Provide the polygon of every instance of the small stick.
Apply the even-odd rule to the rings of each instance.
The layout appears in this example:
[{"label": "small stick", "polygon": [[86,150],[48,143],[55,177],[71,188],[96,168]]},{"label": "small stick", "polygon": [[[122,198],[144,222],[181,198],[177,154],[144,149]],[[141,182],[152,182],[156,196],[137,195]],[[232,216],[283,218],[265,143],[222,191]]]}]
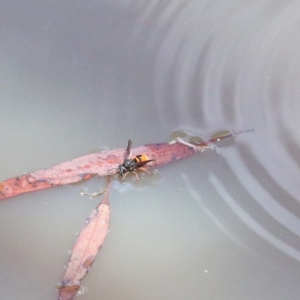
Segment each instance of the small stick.
[{"label": "small stick", "polygon": [[[89,193],[85,192],[81,192],[80,195],[82,196],[87,195],[95,197],[105,193],[107,190],[107,188],[104,189],[98,192]],[[107,186],[109,186],[110,182],[110,176],[108,176],[108,181]]]},{"label": "small stick", "polygon": [[201,144],[197,145],[184,141],[182,138],[178,137],[174,140],[172,140],[169,144],[171,145],[177,143],[179,143],[185,145],[194,149],[201,152],[205,150],[206,149],[211,149],[214,147],[213,143],[217,142],[230,137],[234,137],[239,134],[249,132],[254,132],[254,128],[246,130],[237,132],[229,133],[223,136],[216,138],[211,139],[208,141]]}]

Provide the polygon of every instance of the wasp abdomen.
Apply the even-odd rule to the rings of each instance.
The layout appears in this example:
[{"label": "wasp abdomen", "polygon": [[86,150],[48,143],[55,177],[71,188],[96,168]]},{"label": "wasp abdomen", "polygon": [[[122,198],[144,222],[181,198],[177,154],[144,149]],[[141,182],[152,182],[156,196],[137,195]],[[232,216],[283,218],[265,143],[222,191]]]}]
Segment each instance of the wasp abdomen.
[{"label": "wasp abdomen", "polygon": [[150,160],[148,156],[144,154],[141,154],[136,156],[132,159],[136,162],[134,163],[144,163],[145,161],[145,164]]}]

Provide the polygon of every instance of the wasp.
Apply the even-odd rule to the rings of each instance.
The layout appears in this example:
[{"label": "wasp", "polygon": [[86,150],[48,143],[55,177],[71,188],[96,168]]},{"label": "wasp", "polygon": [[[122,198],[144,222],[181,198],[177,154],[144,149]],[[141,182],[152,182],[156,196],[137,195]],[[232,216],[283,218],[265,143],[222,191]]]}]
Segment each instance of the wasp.
[{"label": "wasp", "polygon": [[[124,155],[124,161],[115,168],[118,171],[116,173],[121,175],[123,180],[124,180],[127,175],[131,172],[135,174],[136,180],[138,181],[140,180],[137,174],[136,170],[141,170],[150,174],[153,174],[146,169],[142,167],[146,165],[146,164],[152,161],[155,161],[155,159],[149,159],[149,157],[145,154],[141,154],[131,158],[132,154],[132,141],[133,140],[129,139],[127,145]],[[108,171],[113,170],[112,168]]]}]

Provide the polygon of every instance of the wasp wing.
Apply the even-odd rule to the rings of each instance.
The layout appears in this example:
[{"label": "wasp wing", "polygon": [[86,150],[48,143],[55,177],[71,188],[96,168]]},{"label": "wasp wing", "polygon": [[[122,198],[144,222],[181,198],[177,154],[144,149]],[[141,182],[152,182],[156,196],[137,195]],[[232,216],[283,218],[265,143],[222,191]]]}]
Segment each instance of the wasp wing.
[{"label": "wasp wing", "polygon": [[142,162],[137,162],[133,164],[134,169],[135,168],[138,168],[144,166],[148,163],[152,161],[155,161],[155,159],[149,159],[151,160],[147,160]]},{"label": "wasp wing", "polygon": [[127,145],[124,155],[124,160],[129,159],[130,159],[130,158],[132,154],[132,141],[133,140],[129,139]]}]

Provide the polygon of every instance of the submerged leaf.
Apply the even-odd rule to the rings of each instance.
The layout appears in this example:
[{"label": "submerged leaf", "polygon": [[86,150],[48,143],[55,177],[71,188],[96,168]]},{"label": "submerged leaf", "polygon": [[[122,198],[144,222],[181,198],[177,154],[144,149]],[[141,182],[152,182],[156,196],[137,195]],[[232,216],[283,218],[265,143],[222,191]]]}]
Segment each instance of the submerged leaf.
[{"label": "submerged leaf", "polygon": [[92,211],[78,237],[75,244],[64,276],[62,281],[62,285],[59,292],[59,300],[70,300],[74,298],[78,291],[82,280],[92,265],[96,256],[106,237],[108,232],[110,220],[110,210],[108,198],[110,185],[110,175],[108,178],[107,188],[105,192],[103,201]]}]

